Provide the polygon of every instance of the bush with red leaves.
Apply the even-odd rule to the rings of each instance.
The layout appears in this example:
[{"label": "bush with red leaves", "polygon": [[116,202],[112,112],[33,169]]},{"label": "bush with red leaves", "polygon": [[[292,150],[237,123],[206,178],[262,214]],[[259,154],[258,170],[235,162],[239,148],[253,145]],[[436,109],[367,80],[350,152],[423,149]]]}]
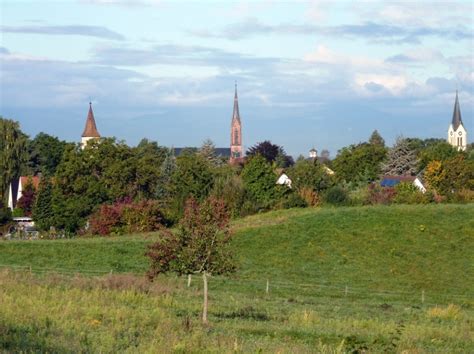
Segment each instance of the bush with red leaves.
[{"label": "bush with red leaves", "polygon": [[89,230],[91,234],[106,235],[113,233],[120,234],[124,233],[145,232],[156,231],[162,226],[163,216],[158,202],[153,200],[145,200],[133,202],[129,199],[124,199],[115,202],[114,204],[104,204],[90,217],[89,222],[90,228]]}]

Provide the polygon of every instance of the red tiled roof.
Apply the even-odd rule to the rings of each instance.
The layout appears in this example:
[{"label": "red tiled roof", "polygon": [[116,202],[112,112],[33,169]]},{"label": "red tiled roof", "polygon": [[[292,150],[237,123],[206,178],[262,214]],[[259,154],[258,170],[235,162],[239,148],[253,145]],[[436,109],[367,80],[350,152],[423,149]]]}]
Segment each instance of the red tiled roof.
[{"label": "red tiled roof", "polygon": [[20,178],[23,189],[28,183],[32,183],[34,188],[37,190],[38,190],[39,185],[40,181],[40,177],[38,176],[21,176]]},{"label": "red tiled roof", "polygon": [[94,116],[92,109],[91,102],[90,105],[85,127],[82,137],[89,137],[100,138],[100,135],[97,129]]}]

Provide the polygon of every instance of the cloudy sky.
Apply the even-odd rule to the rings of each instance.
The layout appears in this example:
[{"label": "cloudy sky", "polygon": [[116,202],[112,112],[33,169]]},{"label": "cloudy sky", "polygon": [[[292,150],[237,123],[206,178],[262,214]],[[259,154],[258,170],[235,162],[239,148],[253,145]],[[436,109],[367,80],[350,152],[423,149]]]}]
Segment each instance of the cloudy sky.
[{"label": "cloudy sky", "polygon": [[341,147],[365,140],[377,128],[389,144],[398,136],[444,138],[452,115],[455,92],[458,88],[463,119],[467,129],[474,137],[474,42],[473,37],[474,9],[471,1],[364,1],[247,1],[76,0],[44,1],[1,0],[0,75],[0,115],[20,121],[23,131],[33,136],[41,131],[71,141],[79,141],[91,99],[100,133],[104,136],[114,136],[135,145],[143,136],[169,146],[198,146],[208,137],[219,146],[228,146],[235,80],[238,85],[245,148],[265,139],[284,146],[291,155],[306,154],[310,148],[329,149],[333,157]]}]

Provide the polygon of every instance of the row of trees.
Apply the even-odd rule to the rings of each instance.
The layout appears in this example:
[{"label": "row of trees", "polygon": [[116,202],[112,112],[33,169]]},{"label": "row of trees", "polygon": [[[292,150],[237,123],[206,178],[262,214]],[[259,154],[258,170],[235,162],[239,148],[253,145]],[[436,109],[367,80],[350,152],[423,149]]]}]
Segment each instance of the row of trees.
[{"label": "row of trees", "polygon": [[[443,199],[453,199],[461,193],[465,199],[472,198],[474,165],[474,153],[471,146],[468,152],[459,152],[442,140],[399,139],[392,148],[387,148],[382,137],[375,131],[368,141],[341,149],[333,161],[326,158],[308,159],[301,156],[295,161],[279,146],[266,141],[249,148],[245,163],[231,167],[226,160],[216,155],[212,141],[205,141],[201,148],[185,150],[175,157],[173,151],[144,138],[135,148],[111,138],[91,143],[84,151],[78,146],[41,133],[31,140],[22,132],[16,122],[0,118],[1,149],[0,170],[2,201],[6,199],[6,189],[11,179],[20,175],[42,174],[38,191],[28,187],[19,203],[22,213],[32,214],[39,228],[47,230],[52,226],[74,234],[84,228],[90,220],[91,231],[102,234],[113,232],[149,231],[161,224],[174,224],[181,219],[186,201],[191,197],[200,202],[211,196],[224,202],[233,218],[269,209],[318,205],[322,203],[343,204],[371,204],[381,202],[424,202]],[[399,188],[389,192],[371,184],[379,179],[382,174],[422,176],[432,191],[422,198],[417,190]],[[292,179],[292,188],[275,184],[282,169]],[[146,219],[156,220],[147,224]]]}]

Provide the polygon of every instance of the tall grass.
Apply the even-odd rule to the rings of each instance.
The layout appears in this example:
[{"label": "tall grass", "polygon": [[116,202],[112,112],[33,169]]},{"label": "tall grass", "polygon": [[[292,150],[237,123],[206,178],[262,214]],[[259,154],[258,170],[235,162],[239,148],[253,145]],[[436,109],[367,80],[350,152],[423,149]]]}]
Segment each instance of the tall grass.
[{"label": "tall grass", "polygon": [[[188,289],[185,278],[162,277],[155,283],[148,283],[143,277],[127,273],[143,274],[146,269],[145,246],[159,236],[155,234],[116,237],[49,241],[0,242],[0,262],[24,270],[0,272],[0,351],[95,352],[271,352],[319,352],[330,353],[367,350],[371,352],[474,352],[472,320],[474,314],[473,277],[474,204],[310,209],[280,211],[248,217],[234,223],[235,236],[233,246],[239,260],[239,271],[231,278],[214,277],[210,279],[210,328],[199,325],[201,283],[195,278]],[[70,276],[50,273],[55,269]]]}]

